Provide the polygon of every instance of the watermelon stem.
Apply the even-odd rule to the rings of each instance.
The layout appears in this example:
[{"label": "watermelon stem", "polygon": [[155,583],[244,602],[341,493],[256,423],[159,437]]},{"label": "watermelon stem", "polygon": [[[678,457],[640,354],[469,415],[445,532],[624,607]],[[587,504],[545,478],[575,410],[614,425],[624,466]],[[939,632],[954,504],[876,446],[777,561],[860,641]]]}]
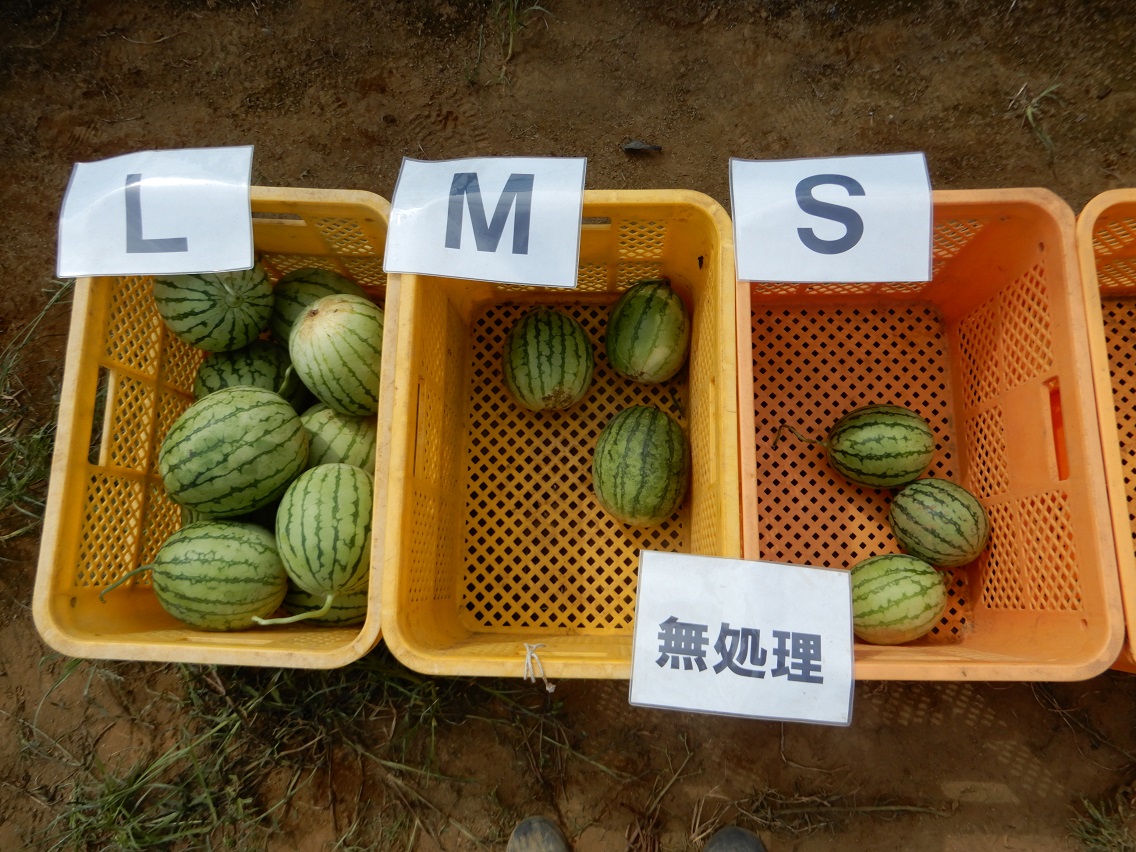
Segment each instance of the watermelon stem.
[{"label": "watermelon stem", "polygon": [[278,395],[286,399],[290,398],[291,395],[298,390],[299,380],[293,366],[289,364],[276,391]]},{"label": "watermelon stem", "polygon": [[320,617],[326,615],[330,610],[333,602],[336,597],[336,593],[329,593],[326,598],[324,604],[318,609],[300,613],[289,617],[265,619],[255,615],[251,620],[260,625],[269,625],[288,624],[307,619]]},{"label": "watermelon stem", "polygon": [[784,432],[787,430],[793,434],[797,439],[805,443],[828,447],[825,441],[808,438],[804,436],[792,425],[783,421],[776,432],[770,449],[775,449],[784,436]]},{"label": "watermelon stem", "polygon": [[151,564],[144,564],[128,572],[110,585],[102,589],[99,594],[99,601],[105,603],[105,594],[121,585],[129,579],[140,573],[150,570],[152,566]]}]

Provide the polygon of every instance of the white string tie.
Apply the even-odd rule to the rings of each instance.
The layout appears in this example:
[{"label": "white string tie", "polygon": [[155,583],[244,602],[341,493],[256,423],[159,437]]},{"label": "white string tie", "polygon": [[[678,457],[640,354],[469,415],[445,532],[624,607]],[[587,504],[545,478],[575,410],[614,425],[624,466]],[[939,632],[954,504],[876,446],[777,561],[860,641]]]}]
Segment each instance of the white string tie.
[{"label": "white string tie", "polygon": [[540,677],[544,682],[547,693],[555,692],[556,686],[550,683],[545,675],[543,666],[535,650],[544,647],[544,643],[535,643],[533,644],[525,643],[526,656],[525,661],[525,665],[524,680],[536,683],[536,677],[538,670]]}]

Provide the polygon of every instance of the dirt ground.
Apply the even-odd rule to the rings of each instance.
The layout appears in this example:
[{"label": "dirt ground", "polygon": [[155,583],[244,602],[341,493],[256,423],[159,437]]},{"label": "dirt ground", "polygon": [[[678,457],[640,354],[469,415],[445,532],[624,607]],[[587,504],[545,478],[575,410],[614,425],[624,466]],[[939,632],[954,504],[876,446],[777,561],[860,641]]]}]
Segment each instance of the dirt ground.
[{"label": "dirt ground", "polygon": [[[923,150],[936,188],[1048,186],[1076,210],[1105,189],[1136,185],[1136,12],[1126,0],[781,0],[522,4],[510,56],[502,5],[483,0],[356,3],[345,0],[153,0],[0,0],[0,205],[2,226],[0,340],[11,340],[44,305],[53,279],[58,208],[73,163],[142,149],[254,144],[254,181],[267,185],[370,190],[390,198],[402,156],[534,155],[587,157],[589,188],[690,188],[729,206],[727,160]],[[713,823],[736,818],[760,828],[772,852],[848,849],[1077,850],[1069,822],[1090,803],[1123,801],[1136,777],[1136,678],[1112,672],[1074,684],[860,683],[851,728],[764,723],[629,708],[625,683],[562,682],[555,693],[556,747],[549,753],[539,729],[485,690],[463,687],[464,715],[444,714],[418,733],[409,753],[430,755],[430,773],[412,780],[430,806],[408,806],[360,760],[338,756],[279,814],[270,848],[500,848],[513,820],[530,811],[558,816],[578,850],[643,849],[699,849]],[[131,664],[74,667],[42,645],[29,608],[38,544],[35,533],[0,543],[0,849],[49,847],[42,833],[69,800],[79,765],[94,758],[119,767],[157,747],[177,725],[179,679],[169,668]],[[21,407],[32,417],[51,417],[62,366],[68,310],[51,311],[20,371]],[[629,138],[662,146],[658,154],[631,156],[619,146]],[[542,687],[525,690],[526,707],[545,704]],[[801,820],[810,816],[829,821],[810,832]]]}]

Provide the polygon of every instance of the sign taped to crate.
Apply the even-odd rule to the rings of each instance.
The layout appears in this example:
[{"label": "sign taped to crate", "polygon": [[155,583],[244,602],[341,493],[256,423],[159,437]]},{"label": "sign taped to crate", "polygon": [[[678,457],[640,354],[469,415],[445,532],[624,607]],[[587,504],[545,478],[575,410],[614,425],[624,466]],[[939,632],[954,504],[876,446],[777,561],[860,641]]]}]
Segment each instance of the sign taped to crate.
[{"label": "sign taped to crate", "polygon": [[847,571],[643,550],[641,554],[629,700],[632,705],[746,717],[840,725],[850,725],[853,689],[853,651],[850,576]]},{"label": "sign taped to crate", "polygon": [[922,153],[897,154],[790,160],[730,160],[730,186],[738,279],[744,281],[814,283],[888,282],[930,281],[932,265],[932,196],[926,160]]},{"label": "sign taped to crate", "polygon": [[387,272],[423,274],[526,285],[566,288],[576,287],[586,158],[487,157],[444,161],[423,161],[404,158],[394,193],[384,266]]},{"label": "sign taped to crate", "polygon": [[101,161],[75,164],[62,204],[58,236],[57,273],[60,277],[217,272],[251,268],[254,263],[250,195],[253,146],[138,151]]}]

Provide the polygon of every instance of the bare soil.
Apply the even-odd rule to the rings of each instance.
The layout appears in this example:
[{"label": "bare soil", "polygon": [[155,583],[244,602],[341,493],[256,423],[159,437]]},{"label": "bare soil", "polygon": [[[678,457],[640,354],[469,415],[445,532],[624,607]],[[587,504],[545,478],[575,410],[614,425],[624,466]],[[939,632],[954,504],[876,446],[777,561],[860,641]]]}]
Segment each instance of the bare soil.
[{"label": "bare soil", "polygon": [[[564,155],[588,157],[587,186],[597,188],[690,188],[728,204],[727,160],[923,150],[936,188],[1048,186],[1077,210],[1102,190],[1136,185],[1136,13],[1125,0],[784,0],[575,3],[548,0],[524,13],[508,59],[506,20],[489,0],[350,2],[346,0],[153,0],[0,0],[0,208],[2,215],[0,342],[9,340],[44,306],[53,277],[57,215],[72,164],[150,148],[254,144],[254,181],[266,185],[367,189],[389,198],[403,156]],[[1110,671],[1091,681],[1070,684],[860,683],[850,728],[765,723],[631,709],[625,683],[561,682],[551,696],[531,685],[521,698],[534,717],[471,685],[414,735],[402,758],[431,772],[398,777],[334,746],[265,839],[270,848],[502,849],[511,823],[529,812],[557,816],[578,849],[699,849],[711,824],[734,819],[760,827],[770,849],[1077,850],[1069,822],[1089,801],[1111,803],[1129,796],[1136,775],[1135,678]],[[128,663],[72,667],[40,642],[29,611],[38,545],[34,533],[0,544],[0,849],[37,848],[91,756],[121,769],[167,745],[182,722],[181,681],[172,668]],[[68,319],[62,308],[50,314],[19,376],[25,417],[53,417]],[[632,156],[619,147],[631,138],[663,147],[660,153]],[[368,735],[389,746],[387,721]],[[257,795],[268,797],[279,780],[267,775]],[[809,832],[802,818],[828,821]]]}]

